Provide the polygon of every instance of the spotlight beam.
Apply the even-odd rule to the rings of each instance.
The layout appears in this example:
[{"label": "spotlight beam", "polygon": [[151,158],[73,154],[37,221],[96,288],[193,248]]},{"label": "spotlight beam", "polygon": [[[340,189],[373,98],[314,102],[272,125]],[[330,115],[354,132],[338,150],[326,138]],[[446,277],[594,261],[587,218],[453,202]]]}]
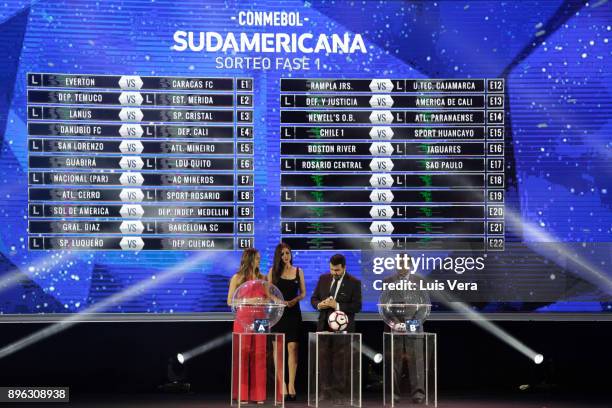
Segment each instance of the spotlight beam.
[{"label": "spotlight beam", "polygon": [[[541,254],[553,262],[558,263],[560,259],[559,254],[564,255],[566,259],[572,263],[580,271],[584,272],[584,277],[600,288],[608,294],[612,296],[612,278],[577,254],[572,255],[572,251],[557,239],[542,229],[526,221],[517,213],[511,209],[506,208],[506,219],[515,226],[520,227],[530,235],[537,238],[537,242],[528,242],[527,244],[531,246],[536,246],[533,250],[542,249],[537,247],[537,243],[540,242],[545,243],[555,249],[559,253],[555,254],[546,253]],[[560,265],[565,270],[566,266]]]},{"label": "spotlight beam", "polygon": [[526,356],[537,364],[541,357],[543,361],[543,356],[532,349],[515,337],[510,334],[478,312],[474,310],[465,303],[456,299],[450,294],[446,292],[442,293],[433,291],[432,296],[460,314],[466,317],[475,324]]},{"label": "spotlight beam", "polygon": [[73,252],[63,252],[58,254],[54,254],[41,259],[35,263],[24,266],[25,270],[21,268],[16,268],[3,275],[0,279],[0,292],[7,290],[19,283],[24,278],[32,279],[26,272],[27,270],[38,271],[40,277],[41,276],[49,272],[51,268],[56,267],[59,263],[67,261],[75,256]]},{"label": "spotlight beam", "polygon": [[225,344],[230,342],[232,338],[233,333],[231,332],[224,335],[218,337],[200,345],[190,350],[177,354],[177,358],[180,363],[183,364],[187,361],[195,357],[210,351]]},{"label": "spotlight beam", "polygon": [[378,352],[377,352],[365,344],[362,343],[362,353],[364,354],[371,360],[375,363],[378,364],[382,361],[382,354]]},{"label": "spotlight beam", "polygon": [[207,252],[202,252],[167,270],[152,278],[140,281],[121,292],[104,299],[84,310],[23,338],[0,349],[0,360],[42,340],[65,330],[80,322],[88,314],[99,313],[115,305],[122,303],[155,287],[193,268],[210,256]]},{"label": "spotlight beam", "polygon": [[507,332],[500,327],[484,317],[483,315],[475,311],[463,302],[449,302],[448,306],[467,317],[475,324],[526,356],[530,359],[535,361],[537,356],[541,354],[536,352],[518,339]]}]

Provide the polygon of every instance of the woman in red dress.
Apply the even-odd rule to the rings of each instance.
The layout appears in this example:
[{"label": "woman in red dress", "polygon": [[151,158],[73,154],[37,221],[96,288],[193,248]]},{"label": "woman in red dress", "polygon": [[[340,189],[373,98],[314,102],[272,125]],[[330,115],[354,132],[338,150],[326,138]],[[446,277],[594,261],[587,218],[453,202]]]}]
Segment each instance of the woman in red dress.
[{"label": "woman in red dress", "polygon": [[[243,403],[250,401],[260,403],[266,400],[266,336],[254,334],[238,336],[234,335],[233,359],[232,398],[237,401],[239,396]],[[264,279],[259,270],[260,256],[259,252],[252,247],[243,252],[238,272],[232,276],[229,288],[227,302],[231,307],[235,290],[246,281]],[[265,318],[262,308],[256,307],[243,307],[237,309],[233,329],[233,333],[252,333],[252,326],[254,319]],[[243,300],[247,302],[251,299],[262,299],[268,297],[264,285],[253,285],[246,293],[242,293]],[[241,359],[241,369],[239,374],[238,363]],[[240,342],[239,337],[243,338]]]}]

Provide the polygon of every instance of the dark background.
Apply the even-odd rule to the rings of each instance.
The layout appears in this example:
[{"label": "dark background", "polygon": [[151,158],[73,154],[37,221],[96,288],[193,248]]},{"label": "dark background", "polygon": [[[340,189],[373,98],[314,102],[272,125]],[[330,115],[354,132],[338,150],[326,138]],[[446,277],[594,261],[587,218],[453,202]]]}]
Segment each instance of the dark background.
[{"label": "dark background", "polygon": [[[545,362],[538,366],[521,354],[470,322],[456,321],[432,321],[426,323],[426,330],[438,333],[438,382],[440,395],[469,395],[474,393],[563,395],[568,394],[586,396],[612,394],[608,372],[612,364],[609,342],[612,337],[612,322],[499,322],[501,326],[533,349],[545,355]],[[230,322],[152,322],[148,323],[83,323],[0,360],[0,386],[70,386],[72,398],[94,394],[118,395],[124,393],[161,394],[157,387],[167,381],[168,359],[231,330]],[[230,343],[188,361],[186,379],[192,385],[192,393],[202,395],[229,396],[231,364]],[[382,351],[383,322],[364,321],[358,323],[358,330],[364,333],[363,343],[377,351]],[[0,341],[3,346],[45,326],[41,324],[7,324],[0,325]],[[364,395],[375,392],[376,376],[382,374],[382,365],[375,365],[364,355],[363,360]],[[298,394],[305,398],[307,390],[307,345],[304,338],[300,352],[301,364],[298,374]],[[523,392],[517,388],[522,384],[531,384],[530,390]],[[305,333],[314,329],[314,323],[307,322]]]}]

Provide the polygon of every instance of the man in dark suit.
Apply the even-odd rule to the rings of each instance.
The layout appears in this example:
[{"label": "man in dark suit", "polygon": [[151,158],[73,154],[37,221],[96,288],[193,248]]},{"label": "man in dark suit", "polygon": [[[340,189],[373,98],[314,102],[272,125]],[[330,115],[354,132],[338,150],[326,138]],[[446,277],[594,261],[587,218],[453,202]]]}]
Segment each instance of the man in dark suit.
[{"label": "man in dark suit", "polygon": [[[328,324],[328,317],[335,310],[346,312],[349,322],[346,332],[355,332],[355,314],[360,312],[362,305],[361,282],[346,272],[346,258],[339,253],[330,258],[330,273],[321,275],[311,298],[311,305],[319,311],[317,331],[330,331]],[[352,347],[353,337],[328,334],[326,335],[318,335],[318,380],[320,387],[319,401],[330,400],[335,404],[344,405],[352,401],[353,396],[351,382],[354,373],[352,369],[354,356],[348,351],[360,349]]]},{"label": "man in dark suit", "polygon": [[317,327],[317,331],[330,331],[327,323],[329,315],[336,310],[344,311],[350,321],[346,331],[351,332],[355,332],[355,314],[361,311],[362,303],[361,281],[346,272],[346,258],[341,254],[334,254],[330,260],[330,273],[321,275],[314,291],[311,297],[311,305],[320,312]]}]

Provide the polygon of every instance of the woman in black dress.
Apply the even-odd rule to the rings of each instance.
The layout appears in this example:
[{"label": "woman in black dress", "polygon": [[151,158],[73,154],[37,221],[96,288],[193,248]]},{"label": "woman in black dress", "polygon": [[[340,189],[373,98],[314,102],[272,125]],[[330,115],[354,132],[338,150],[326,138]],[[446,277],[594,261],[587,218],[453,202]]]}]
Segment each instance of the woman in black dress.
[{"label": "woman in black dress", "polygon": [[295,380],[298,363],[298,345],[301,332],[302,319],[300,305],[300,301],[306,296],[306,291],[303,270],[292,265],[292,256],[290,247],[284,243],[280,243],[275,250],[273,265],[268,275],[268,280],[280,289],[283,295],[286,305],[282,318],[273,328],[275,332],[284,333],[287,346],[288,382],[286,385],[286,399],[290,401],[295,401],[296,397],[295,384]]}]

